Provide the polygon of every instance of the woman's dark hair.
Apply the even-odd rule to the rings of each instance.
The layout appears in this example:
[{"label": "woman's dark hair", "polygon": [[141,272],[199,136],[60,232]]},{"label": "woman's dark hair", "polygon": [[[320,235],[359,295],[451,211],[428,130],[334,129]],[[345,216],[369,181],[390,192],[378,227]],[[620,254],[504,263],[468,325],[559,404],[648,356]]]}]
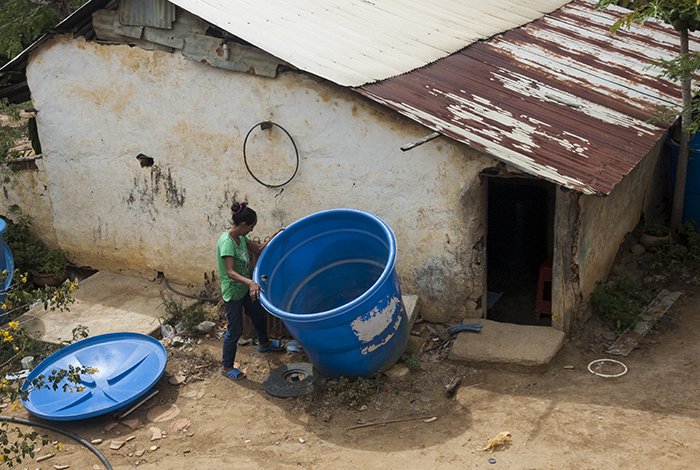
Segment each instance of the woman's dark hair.
[{"label": "woman's dark hair", "polygon": [[257,222],[257,214],[253,209],[249,208],[246,202],[242,201],[243,202],[234,202],[231,207],[232,215],[232,220],[234,225],[239,225],[244,222],[249,225],[255,225]]}]

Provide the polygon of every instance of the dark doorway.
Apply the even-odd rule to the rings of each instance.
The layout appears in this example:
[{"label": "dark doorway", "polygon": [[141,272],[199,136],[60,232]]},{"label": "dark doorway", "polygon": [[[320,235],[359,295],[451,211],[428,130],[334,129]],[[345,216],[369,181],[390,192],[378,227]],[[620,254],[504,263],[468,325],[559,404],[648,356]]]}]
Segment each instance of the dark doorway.
[{"label": "dark doorway", "polygon": [[523,178],[494,177],[488,177],[488,208],[487,269],[488,305],[487,318],[497,321],[520,324],[551,325],[551,313],[546,307],[551,299],[551,277],[548,277],[547,264],[551,265],[553,241],[554,185],[545,182]]}]

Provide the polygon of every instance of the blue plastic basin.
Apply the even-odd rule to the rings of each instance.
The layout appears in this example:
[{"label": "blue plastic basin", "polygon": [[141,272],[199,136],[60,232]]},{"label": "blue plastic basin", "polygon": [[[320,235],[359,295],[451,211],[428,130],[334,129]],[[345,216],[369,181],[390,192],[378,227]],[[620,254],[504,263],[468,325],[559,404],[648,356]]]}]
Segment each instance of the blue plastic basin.
[{"label": "blue plastic basin", "polygon": [[[32,414],[48,420],[63,421],[78,420],[106,414],[124,407],[134,402],[148,392],[158,381],[166,369],[167,353],[161,342],[147,335],[129,332],[105,334],[87,338],[63,348],[49,356],[33,369],[22,385],[22,390],[29,393],[22,400],[25,407]],[[94,374],[81,375],[79,384],[63,379],[56,389],[45,386],[52,384],[45,379],[41,381],[44,386],[34,387],[35,379],[51,377],[58,370],[67,370],[71,367],[95,368]]]},{"label": "blue plastic basin", "polygon": [[408,321],[402,300],[399,282],[395,272],[396,250],[395,236],[387,224],[375,216],[362,211],[350,209],[334,209],[313,214],[294,222],[272,240],[260,256],[252,277],[265,289],[260,299],[263,305],[270,313],[281,319],[292,336],[300,343],[318,371],[328,377],[349,377],[370,376],[391,366],[404,351],[408,337]]}]

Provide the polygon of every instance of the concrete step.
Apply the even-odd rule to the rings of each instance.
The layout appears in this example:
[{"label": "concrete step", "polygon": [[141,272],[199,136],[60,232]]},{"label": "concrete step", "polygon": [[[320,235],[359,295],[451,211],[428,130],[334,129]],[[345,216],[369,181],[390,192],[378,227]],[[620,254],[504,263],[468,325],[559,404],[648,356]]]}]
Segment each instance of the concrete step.
[{"label": "concrete step", "polygon": [[495,364],[537,368],[547,365],[552,360],[564,343],[565,337],[563,332],[552,327],[521,325],[499,322],[483,319],[465,320],[465,323],[481,323],[481,332],[460,332],[453,343],[449,355],[449,359],[475,364]]}]

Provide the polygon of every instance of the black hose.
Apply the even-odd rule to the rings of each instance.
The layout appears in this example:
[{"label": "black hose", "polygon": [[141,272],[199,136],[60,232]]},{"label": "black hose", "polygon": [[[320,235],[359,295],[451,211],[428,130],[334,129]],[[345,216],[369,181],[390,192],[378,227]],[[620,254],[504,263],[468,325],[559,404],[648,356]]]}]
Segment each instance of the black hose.
[{"label": "black hose", "polygon": [[107,470],[112,470],[111,465],[103,454],[94,446],[89,442],[77,435],[71,432],[62,430],[56,427],[47,424],[9,416],[4,416],[0,415],[0,421],[26,425],[31,426],[44,428],[54,432],[57,432],[78,442],[93,452],[104,465]]},{"label": "black hose", "polygon": [[[250,175],[260,184],[269,188],[277,188],[286,185],[294,178],[298,171],[299,167],[299,154],[298,149],[294,140],[288,131],[280,125],[271,121],[265,121],[255,124],[248,132],[244,140],[243,147],[243,154],[245,166]],[[248,139],[253,130],[259,127],[262,129],[268,129],[273,126],[276,126],[286,134],[290,140],[293,146],[296,160],[295,168],[293,174],[284,182],[280,184],[270,184],[262,181],[253,173],[248,163],[246,148]]]}]

